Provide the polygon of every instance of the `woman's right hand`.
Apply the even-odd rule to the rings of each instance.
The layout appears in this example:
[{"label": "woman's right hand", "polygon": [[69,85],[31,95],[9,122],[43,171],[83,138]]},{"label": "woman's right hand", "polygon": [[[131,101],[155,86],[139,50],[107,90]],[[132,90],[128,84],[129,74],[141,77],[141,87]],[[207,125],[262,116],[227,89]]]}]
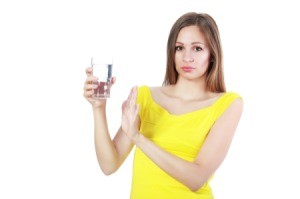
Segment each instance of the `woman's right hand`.
[{"label": "woman's right hand", "polygon": [[[105,107],[106,103],[106,99],[98,100],[92,98],[93,92],[94,94],[94,89],[97,88],[97,85],[94,83],[97,82],[97,77],[93,76],[93,71],[92,67],[88,67],[87,69],[86,67],[86,73],[87,77],[84,86],[84,96],[87,100],[87,101],[91,103],[94,109],[97,108]],[[110,86],[112,86],[115,82],[116,78],[114,77],[112,77]]]}]

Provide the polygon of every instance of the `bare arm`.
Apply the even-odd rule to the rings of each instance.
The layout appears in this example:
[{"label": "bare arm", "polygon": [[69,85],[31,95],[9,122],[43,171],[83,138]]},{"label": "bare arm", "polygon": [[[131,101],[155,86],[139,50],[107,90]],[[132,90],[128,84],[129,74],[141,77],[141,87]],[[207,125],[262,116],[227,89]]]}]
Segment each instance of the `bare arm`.
[{"label": "bare arm", "polygon": [[203,185],[217,169],[225,158],[242,112],[242,103],[240,100],[236,100],[224,114],[215,124],[208,136],[201,150],[198,154],[196,160],[193,162],[189,162],[178,157],[164,150],[156,145],[151,141],[140,134],[135,141],[135,144],[153,161],[163,170],[176,179],[188,187],[191,191],[196,191],[203,186]]},{"label": "bare arm", "polygon": [[119,168],[126,158],[130,152],[133,147],[132,143],[127,136],[123,133],[120,127],[116,135],[112,141],[108,130],[106,117],[105,110],[94,110],[94,132],[95,148],[98,162],[104,174],[108,175],[113,173]]},{"label": "bare arm", "polygon": [[[98,162],[104,174],[108,175],[114,173],[120,166],[124,161],[130,152],[133,146],[132,142],[129,139],[123,132],[121,128],[118,131],[113,141],[108,130],[106,114],[106,100],[93,100],[92,96],[95,87],[93,82],[97,80],[96,77],[92,76],[92,68],[90,67],[86,69],[87,77],[84,88],[84,96],[91,104],[93,108],[94,124],[94,134],[95,148]],[[115,82],[115,78],[112,79],[112,85]]]},{"label": "bare arm", "polygon": [[[139,133],[137,129],[126,132],[127,136],[157,165],[168,174],[186,186],[192,191],[196,191],[203,186],[203,185],[216,170],[220,165],[224,159],[228,151],[232,139],[239,121],[242,111],[243,104],[240,99],[236,99],[217,121],[214,125],[206,139],[202,148],[199,152],[194,162],[189,162],[178,157],[164,150]],[[132,115],[134,115],[134,111],[132,111]],[[128,107],[133,106],[129,104]]]}]

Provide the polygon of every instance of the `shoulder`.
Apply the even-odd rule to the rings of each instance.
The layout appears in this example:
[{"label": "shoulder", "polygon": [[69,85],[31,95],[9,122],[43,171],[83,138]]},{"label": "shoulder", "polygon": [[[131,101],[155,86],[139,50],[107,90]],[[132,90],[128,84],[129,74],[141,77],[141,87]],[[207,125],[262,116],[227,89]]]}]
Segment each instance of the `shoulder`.
[{"label": "shoulder", "polygon": [[152,92],[161,92],[164,87],[160,86],[145,86]]},{"label": "shoulder", "polygon": [[138,91],[142,91],[150,88],[146,85],[139,85],[138,87]]},{"label": "shoulder", "polygon": [[236,113],[236,111],[238,112],[242,112],[244,104],[243,106],[243,99],[240,97],[237,98],[234,98],[228,109],[234,110]]},{"label": "shoulder", "polygon": [[159,94],[161,92],[161,88],[163,87],[151,87],[147,85],[141,85],[139,86],[138,87],[138,96],[142,97],[140,96],[146,97]]},{"label": "shoulder", "polygon": [[141,85],[139,86],[138,87],[138,96],[148,96],[151,92],[150,87],[147,85]]},{"label": "shoulder", "polygon": [[233,100],[232,101],[231,106],[236,108],[237,109],[241,110],[242,112],[243,106],[243,99],[241,95],[235,92],[231,91],[232,92],[228,92],[228,93]]},{"label": "shoulder", "polygon": [[217,119],[222,115],[232,115],[228,117],[230,117],[233,115],[239,115],[242,113],[243,109],[243,99],[241,95],[235,92],[231,91],[230,92],[226,92],[218,99],[213,108],[215,116],[215,119]]},{"label": "shoulder", "polygon": [[225,93],[223,94],[233,98],[237,98],[242,99],[242,97],[239,93],[232,91],[223,92]]},{"label": "shoulder", "polygon": [[225,95],[226,95],[223,104],[226,108],[225,107],[226,111],[224,111],[230,114],[230,115],[234,114],[235,115],[240,115],[242,113],[244,104],[243,101],[243,99],[241,95],[235,92],[231,91],[230,92],[226,92]]},{"label": "shoulder", "polygon": [[152,95],[156,95],[161,94],[165,92],[165,87],[159,86],[155,86],[141,85],[143,86],[139,86],[139,91],[145,91],[151,94]]},{"label": "shoulder", "polygon": [[141,85],[139,86],[138,87],[138,93],[144,94],[146,93],[150,94],[152,93],[156,93],[160,92],[160,91],[162,87],[151,87],[147,85]]},{"label": "shoulder", "polygon": [[241,95],[240,94],[233,91],[228,91],[230,92],[226,92],[222,94],[220,98],[223,103],[227,103],[226,102],[233,105],[234,104],[243,104],[243,99]]}]

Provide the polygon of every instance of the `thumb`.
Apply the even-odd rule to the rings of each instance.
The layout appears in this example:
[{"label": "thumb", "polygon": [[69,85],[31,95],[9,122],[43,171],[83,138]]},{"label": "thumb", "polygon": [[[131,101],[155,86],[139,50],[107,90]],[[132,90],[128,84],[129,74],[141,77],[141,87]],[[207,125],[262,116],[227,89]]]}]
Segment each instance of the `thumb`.
[{"label": "thumb", "polygon": [[124,112],[126,104],[126,101],[127,100],[123,101],[122,106],[122,114]]},{"label": "thumb", "polygon": [[135,115],[137,116],[139,114],[140,106],[138,103],[136,106]]},{"label": "thumb", "polygon": [[114,86],[113,85],[116,81],[116,77],[115,76],[111,78],[110,82],[110,86]]}]

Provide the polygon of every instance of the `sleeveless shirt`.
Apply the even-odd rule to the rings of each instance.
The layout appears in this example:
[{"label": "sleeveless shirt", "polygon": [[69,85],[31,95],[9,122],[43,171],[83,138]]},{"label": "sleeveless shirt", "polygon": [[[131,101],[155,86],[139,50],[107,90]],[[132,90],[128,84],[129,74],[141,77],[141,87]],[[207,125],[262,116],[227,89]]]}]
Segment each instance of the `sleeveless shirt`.
[{"label": "sleeveless shirt", "polygon": [[[140,86],[138,90],[137,102],[140,106],[139,114],[141,121],[140,132],[158,146],[172,154],[177,156],[187,161],[193,162],[202,146],[210,130],[215,122],[236,98],[240,98],[239,95],[233,92],[227,92],[221,95],[212,105],[187,113],[179,115],[175,115],[171,114],[165,109],[153,100],[149,87],[145,86]],[[213,194],[209,182],[212,177],[198,190],[194,192],[162,170],[136,146],[134,156],[133,169],[132,186],[130,199],[179,199],[213,199]]]}]

